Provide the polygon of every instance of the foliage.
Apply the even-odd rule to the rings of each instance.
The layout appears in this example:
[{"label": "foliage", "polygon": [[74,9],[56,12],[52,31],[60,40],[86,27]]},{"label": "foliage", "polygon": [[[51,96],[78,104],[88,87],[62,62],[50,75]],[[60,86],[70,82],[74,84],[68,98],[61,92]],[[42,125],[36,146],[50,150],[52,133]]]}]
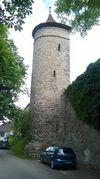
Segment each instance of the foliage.
[{"label": "foliage", "polygon": [[26,142],[25,139],[19,137],[19,138],[14,136],[10,136],[9,139],[9,145],[11,150],[18,156],[22,158],[23,158],[27,157],[25,156],[24,147]]},{"label": "foliage", "polygon": [[6,28],[1,22],[0,25],[0,120],[3,120],[5,117],[8,118],[12,119],[13,117],[13,113],[15,109],[16,108],[14,104],[17,98],[18,94],[21,90],[21,86],[22,87],[24,83],[24,79],[26,75],[26,69],[27,69],[23,62],[23,58],[19,56],[16,46],[15,46],[13,41],[8,39],[8,33]]},{"label": "foliage", "polygon": [[34,1],[32,0],[1,0],[0,7],[0,22],[2,22],[6,24],[7,26],[12,28],[13,26],[15,29],[16,30],[20,30],[18,31],[22,30],[22,24],[24,24],[24,19],[25,19],[27,15],[32,14],[32,5]]},{"label": "foliage", "polygon": [[56,11],[64,20],[64,15],[66,15],[68,19],[69,17],[70,19],[70,23],[73,29],[76,31],[80,32],[81,35],[85,35],[89,29],[90,30],[94,25],[100,25],[100,0],[70,0],[56,0],[56,4],[55,2],[56,7]]},{"label": "foliage", "polygon": [[65,92],[71,102],[71,103],[75,110],[77,115],[78,115],[79,119],[83,120],[84,121],[88,124],[94,127],[95,129],[100,130],[100,59],[98,59],[95,63],[91,63],[87,68],[88,69],[84,72],[85,73],[81,75],[70,85],[69,85]]},{"label": "foliage", "polygon": [[14,153],[20,157],[26,157],[24,149],[26,142],[26,138],[28,125],[29,113],[28,111],[25,111],[21,109],[17,109],[16,116],[16,117],[13,122],[14,123],[13,128],[13,136],[10,136],[9,138],[9,142],[10,148]]},{"label": "foliage", "polygon": [[21,109],[19,108],[18,107],[16,114],[16,115],[14,119],[14,134],[18,137],[20,137],[25,138],[27,134],[28,120],[29,116],[29,112]]}]

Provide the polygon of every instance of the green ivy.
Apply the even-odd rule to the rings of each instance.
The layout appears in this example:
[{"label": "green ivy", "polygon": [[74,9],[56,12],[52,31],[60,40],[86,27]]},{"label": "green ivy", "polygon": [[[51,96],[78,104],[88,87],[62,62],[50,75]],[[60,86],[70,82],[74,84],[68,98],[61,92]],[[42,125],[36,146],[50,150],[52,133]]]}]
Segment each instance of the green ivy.
[{"label": "green ivy", "polygon": [[85,72],[81,75],[70,85],[68,87],[65,91],[65,92],[67,96],[71,102],[72,105],[75,110],[77,115],[79,118],[80,119],[84,121],[89,125],[100,131],[100,59],[98,59],[95,63],[91,63],[87,68]]}]

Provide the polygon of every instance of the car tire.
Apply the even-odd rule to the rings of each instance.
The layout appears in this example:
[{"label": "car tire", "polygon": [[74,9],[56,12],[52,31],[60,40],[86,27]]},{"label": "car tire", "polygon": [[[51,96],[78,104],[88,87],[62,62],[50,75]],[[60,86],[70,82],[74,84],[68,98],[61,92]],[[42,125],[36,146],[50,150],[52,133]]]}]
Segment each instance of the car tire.
[{"label": "car tire", "polygon": [[52,169],[55,169],[54,161],[52,159],[50,165]]},{"label": "car tire", "polygon": [[75,165],[73,165],[72,169],[75,169],[73,170],[77,169],[76,163]]}]

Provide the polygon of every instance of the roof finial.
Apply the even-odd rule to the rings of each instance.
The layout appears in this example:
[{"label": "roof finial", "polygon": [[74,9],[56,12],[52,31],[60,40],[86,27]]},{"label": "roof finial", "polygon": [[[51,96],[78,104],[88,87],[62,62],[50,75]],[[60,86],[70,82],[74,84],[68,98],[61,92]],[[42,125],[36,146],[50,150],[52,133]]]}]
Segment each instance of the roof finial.
[{"label": "roof finial", "polygon": [[49,14],[46,22],[56,22],[53,18],[51,12],[51,7],[49,7]]},{"label": "roof finial", "polygon": [[49,7],[49,14],[51,14],[51,7]]}]

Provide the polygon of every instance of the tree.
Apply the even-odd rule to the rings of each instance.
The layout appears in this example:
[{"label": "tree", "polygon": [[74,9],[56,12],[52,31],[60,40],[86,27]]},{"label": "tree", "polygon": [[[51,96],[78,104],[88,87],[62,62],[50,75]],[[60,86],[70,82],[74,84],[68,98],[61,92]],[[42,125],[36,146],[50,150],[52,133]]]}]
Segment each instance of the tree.
[{"label": "tree", "polygon": [[14,135],[18,137],[25,138],[26,139],[28,125],[29,115],[29,111],[26,111],[22,109],[18,108],[17,108],[16,112],[16,116],[14,118],[14,122],[13,120],[14,128],[13,126],[14,131]]},{"label": "tree", "polygon": [[9,40],[8,35],[7,28],[1,22],[0,25],[0,120],[2,120],[6,117],[7,118],[13,118],[14,110],[16,109],[15,102],[18,96],[18,93],[20,93],[22,89],[21,89],[24,83],[24,79],[26,75],[26,71],[27,67],[25,66],[23,62],[23,58],[18,55],[17,49],[12,40]]},{"label": "tree", "polygon": [[19,107],[16,111],[16,115],[13,122],[13,136],[9,136],[9,140],[8,138],[10,148],[15,154],[21,157],[26,157],[25,148],[25,146],[27,142],[26,136],[27,136],[28,121],[29,119],[29,112],[21,109]]},{"label": "tree", "polygon": [[81,75],[70,85],[68,87],[66,90],[67,97],[68,97],[71,102],[72,105],[75,110],[77,115],[79,118],[79,119],[84,121],[91,126],[92,126],[96,129],[100,131],[100,59],[99,59],[94,63],[92,63],[88,66],[86,71]]},{"label": "tree", "polygon": [[73,30],[80,32],[80,33],[82,36],[86,35],[87,31],[91,29],[94,25],[100,25],[100,0],[61,0],[57,0],[55,4],[56,6],[56,11],[59,16],[60,14],[61,19],[65,20],[64,19],[64,15],[68,16],[67,17],[67,20],[70,19],[70,23],[72,27]]},{"label": "tree", "polygon": [[32,5],[34,1],[32,0],[1,0],[0,5],[0,22],[5,23],[7,26],[12,28],[13,26],[15,29],[16,30],[20,30],[18,31],[22,30],[22,24],[24,24],[24,19],[25,19],[27,15],[32,14]]}]

